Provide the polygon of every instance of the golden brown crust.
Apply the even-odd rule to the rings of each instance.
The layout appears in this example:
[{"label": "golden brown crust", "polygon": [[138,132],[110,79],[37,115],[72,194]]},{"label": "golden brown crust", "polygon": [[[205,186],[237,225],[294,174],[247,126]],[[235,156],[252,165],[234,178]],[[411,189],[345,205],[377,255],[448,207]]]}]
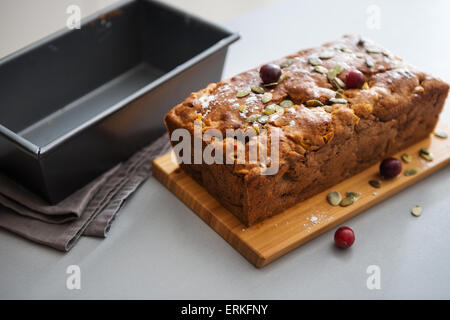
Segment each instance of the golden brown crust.
[{"label": "golden brown crust", "polygon": [[[434,128],[450,87],[444,82],[417,70],[369,40],[362,41],[359,36],[345,36],[341,40],[329,43],[317,48],[305,50],[273,62],[279,64],[291,58],[293,63],[282,70],[287,76],[280,84],[264,89],[272,94],[272,102],[264,104],[261,100],[261,94],[252,93],[242,98],[235,97],[238,92],[255,85],[262,86],[257,68],[250,70],[191,94],[186,100],[172,109],[164,119],[169,133],[178,128],[185,128],[192,132],[195,119],[201,119],[204,129],[211,128],[221,130],[224,134],[226,129],[247,130],[255,124],[248,123],[248,116],[262,113],[264,108],[271,103],[279,104],[283,100],[288,99],[294,101],[294,106],[283,110],[282,114],[271,115],[267,123],[258,127],[280,132],[280,171],[274,176],[261,175],[261,166],[253,164],[209,165],[182,165],[184,169],[201,183],[229,209],[247,225],[253,224],[329,187],[358,172],[385,157],[427,136]],[[331,84],[326,74],[318,73],[309,62],[309,57],[326,52],[332,52],[333,57],[322,60],[322,66],[331,71],[338,63],[344,69],[337,77],[344,81],[349,70],[356,69],[364,73],[368,86],[364,89],[349,89],[342,92],[349,104],[335,104],[327,106],[307,107],[306,101],[314,99],[326,104],[336,95],[336,87]],[[244,113],[240,107],[246,105]]]}]

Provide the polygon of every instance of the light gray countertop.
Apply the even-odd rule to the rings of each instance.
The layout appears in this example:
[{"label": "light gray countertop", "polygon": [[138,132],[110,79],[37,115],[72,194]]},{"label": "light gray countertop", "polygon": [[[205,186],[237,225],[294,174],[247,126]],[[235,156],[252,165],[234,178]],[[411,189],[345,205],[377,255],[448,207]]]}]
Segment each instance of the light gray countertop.
[{"label": "light gray countertop", "polygon": [[[343,298],[450,298],[450,166],[346,222],[356,232],[356,242],[350,250],[337,250],[333,244],[333,231],[327,232],[262,269],[255,268],[180,201],[153,178],[149,179],[124,206],[107,239],[82,238],[72,251],[66,254],[29,242],[5,231],[0,230],[0,298],[187,298],[253,299]],[[231,48],[224,73],[225,77],[303,48],[318,45],[347,33],[359,33],[375,40],[420,68],[450,81],[450,20],[448,16],[450,2],[444,1],[374,1],[292,1],[279,2],[265,6],[227,23],[228,28],[241,32],[242,39]],[[81,290],[66,290],[66,268],[73,263],[81,267]],[[368,265],[378,265],[381,271],[381,290],[369,290],[366,286]],[[366,22],[368,18],[367,7],[376,3],[381,19],[380,29],[368,29]],[[408,212],[414,204],[420,204],[424,209],[423,215],[417,219]],[[440,118],[450,124],[450,102]]]}]

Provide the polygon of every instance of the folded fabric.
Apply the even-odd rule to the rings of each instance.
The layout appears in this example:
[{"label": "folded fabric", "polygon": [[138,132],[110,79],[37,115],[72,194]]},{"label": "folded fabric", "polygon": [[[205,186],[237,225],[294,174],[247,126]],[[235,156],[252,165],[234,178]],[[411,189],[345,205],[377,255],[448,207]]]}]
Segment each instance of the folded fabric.
[{"label": "folded fabric", "polygon": [[170,147],[167,136],[164,135],[134,155],[126,161],[118,165],[56,205],[52,205],[0,173],[0,227],[17,234],[32,241],[49,246],[62,251],[67,251],[72,248],[81,235],[100,237],[107,237],[110,227],[123,203],[137,188],[145,180],[151,175],[152,159],[169,151]]}]

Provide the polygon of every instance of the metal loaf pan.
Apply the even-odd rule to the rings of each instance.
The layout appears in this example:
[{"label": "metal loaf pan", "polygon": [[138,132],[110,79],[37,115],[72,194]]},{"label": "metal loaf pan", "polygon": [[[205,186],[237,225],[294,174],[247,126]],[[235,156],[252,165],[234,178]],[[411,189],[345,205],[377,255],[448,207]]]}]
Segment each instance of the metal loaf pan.
[{"label": "metal loaf pan", "polygon": [[240,37],[236,34],[158,2],[145,0],[127,0],[101,11],[83,20],[80,30],[63,30],[0,60],[0,170],[51,203],[57,203],[101,174],[149,143],[164,132],[163,117],[168,110],[181,101],[192,92],[220,79],[228,46]]}]

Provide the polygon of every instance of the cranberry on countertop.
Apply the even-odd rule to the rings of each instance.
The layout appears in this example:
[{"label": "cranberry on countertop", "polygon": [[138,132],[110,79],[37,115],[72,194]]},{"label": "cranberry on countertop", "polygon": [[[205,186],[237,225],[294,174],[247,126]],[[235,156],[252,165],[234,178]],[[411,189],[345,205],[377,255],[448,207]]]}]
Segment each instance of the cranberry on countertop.
[{"label": "cranberry on countertop", "polygon": [[359,89],[360,88],[364,85],[365,81],[365,77],[364,74],[357,70],[352,70],[350,71],[349,71],[346,77],[345,82],[346,87],[350,89],[351,88],[355,88]]},{"label": "cranberry on countertop", "polygon": [[260,76],[264,84],[274,83],[278,81],[281,75],[281,69],[278,65],[274,64],[264,64],[260,69]]},{"label": "cranberry on countertop", "polygon": [[346,226],[343,226],[338,229],[335,233],[334,237],[335,243],[338,247],[345,249],[351,247],[355,240],[355,236],[354,233],[352,229]]},{"label": "cranberry on countertop", "polygon": [[392,157],[385,159],[381,162],[380,167],[380,175],[384,178],[392,178],[400,174],[402,170],[402,164],[400,160]]}]

